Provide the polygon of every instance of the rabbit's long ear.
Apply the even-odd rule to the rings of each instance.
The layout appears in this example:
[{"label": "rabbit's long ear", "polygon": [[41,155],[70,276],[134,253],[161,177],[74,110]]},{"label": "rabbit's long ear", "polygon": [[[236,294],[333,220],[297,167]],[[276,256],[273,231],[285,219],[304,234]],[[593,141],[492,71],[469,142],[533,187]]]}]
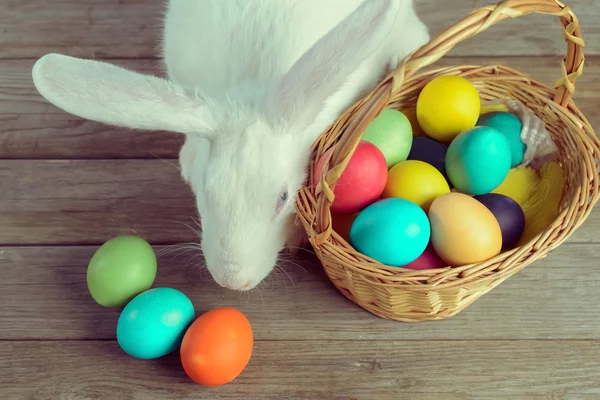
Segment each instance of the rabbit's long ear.
[{"label": "rabbit's long ear", "polygon": [[197,99],[187,96],[181,88],[163,79],[148,75],[144,75],[107,63],[81,59],[55,54],[47,54],[37,61],[32,70],[33,81],[40,94],[50,102],[67,112],[77,116],[111,125],[148,130],[161,130],[210,136],[212,122],[207,108]]},{"label": "rabbit's long ear", "polygon": [[400,2],[406,0],[370,0],[365,2],[324,36],[297,61],[276,87],[271,99],[270,108],[275,115],[287,119],[306,121],[317,116],[328,97],[340,89],[352,73],[382,44],[394,25],[400,8]]}]

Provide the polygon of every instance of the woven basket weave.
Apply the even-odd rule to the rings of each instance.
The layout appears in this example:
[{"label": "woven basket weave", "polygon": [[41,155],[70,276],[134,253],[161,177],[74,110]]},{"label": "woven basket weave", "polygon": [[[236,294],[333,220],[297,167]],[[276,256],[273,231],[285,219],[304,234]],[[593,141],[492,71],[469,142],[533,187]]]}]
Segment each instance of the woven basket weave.
[{"label": "woven basket weave", "polygon": [[[384,318],[408,322],[445,319],[455,315],[493,288],[534,261],[541,259],[567,239],[587,218],[599,195],[598,159],[600,154],[600,144],[591,126],[572,101],[575,80],[581,75],[584,63],[583,50],[584,43],[577,18],[570,8],[556,0],[507,0],[475,11],[402,61],[398,69],[381,82],[373,91],[347,110],[314,142],[310,168],[311,177],[317,160],[332,146],[335,150],[326,166],[317,189],[304,186],[297,200],[298,215],[329,278],[342,294],[371,313]],[[353,249],[340,235],[333,231],[330,210],[335,185],[359,142],[366,126],[385,108],[405,109],[414,106],[421,89],[432,79],[441,75],[458,75],[468,78],[479,91],[482,101],[512,98],[520,101],[542,119],[560,151],[560,162],[564,168],[565,188],[557,219],[544,231],[523,246],[503,253],[485,262],[457,267],[415,271],[385,266]],[[531,13],[551,14],[560,18],[567,47],[567,54],[562,60],[562,76],[552,89],[511,68],[500,66],[460,66],[417,73],[440,59],[458,43],[479,33],[507,18],[520,17]]]}]

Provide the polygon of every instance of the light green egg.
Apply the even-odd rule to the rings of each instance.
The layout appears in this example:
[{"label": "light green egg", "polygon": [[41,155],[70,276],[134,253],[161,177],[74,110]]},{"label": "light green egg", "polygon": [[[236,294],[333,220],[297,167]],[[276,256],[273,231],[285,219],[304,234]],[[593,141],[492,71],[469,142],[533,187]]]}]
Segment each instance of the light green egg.
[{"label": "light green egg", "polygon": [[149,289],[154,282],[157,270],[157,262],[155,252],[148,242],[141,238],[134,236],[119,236],[109,240],[100,247],[93,256],[89,263],[87,271],[87,285],[92,298],[99,304],[105,307],[123,307],[135,296]]},{"label": "light green egg", "polygon": [[401,112],[397,110],[388,108],[383,110],[368,126],[363,134],[362,139],[371,143],[378,147],[384,155],[388,169],[400,162],[405,161],[410,153],[413,136],[412,127],[408,118]]}]

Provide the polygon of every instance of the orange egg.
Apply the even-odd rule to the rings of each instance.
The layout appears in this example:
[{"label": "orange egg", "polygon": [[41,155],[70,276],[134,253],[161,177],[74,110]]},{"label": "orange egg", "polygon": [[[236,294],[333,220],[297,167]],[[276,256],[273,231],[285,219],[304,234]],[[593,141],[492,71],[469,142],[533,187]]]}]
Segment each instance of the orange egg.
[{"label": "orange egg", "polygon": [[416,107],[417,106],[406,109],[400,111],[408,118],[412,128],[413,133],[413,137],[421,136],[425,136],[425,134],[420,125],[418,121],[416,109]]},{"label": "orange egg", "polygon": [[196,383],[207,386],[218,386],[228,383],[237,377],[246,367],[251,357],[253,345],[253,335],[251,325],[244,314],[234,308],[218,308],[204,314],[191,324],[184,336],[180,350],[181,361],[186,374]]},{"label": "orange egg", "polygon": [[494,214],[480,202],[469,196],[461,193],[447,193],[434,200],[429,210],[429,216],[431,227],[431,241],[436,252],[447,264],[457,266],[486,261],[500,253],[502,245],[502,235],[500,226]]},{"label": "orange egg", "polygon": [[349,243],[349,233],[352,225],[359,213],[349,214],[341,214],[331,213],[332,222],[332,226],[333,230],[339,234],[343,238]]}]

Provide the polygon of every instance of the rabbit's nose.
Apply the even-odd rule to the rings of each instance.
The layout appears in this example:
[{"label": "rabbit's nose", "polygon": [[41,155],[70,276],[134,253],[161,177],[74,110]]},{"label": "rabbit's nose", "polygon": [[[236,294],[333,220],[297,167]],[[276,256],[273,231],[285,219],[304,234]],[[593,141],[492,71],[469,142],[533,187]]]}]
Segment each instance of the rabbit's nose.
[{"label": "rabbit's nose", "polygon": [[232,282],[225,282],[223,286],[228,289],[233,290],[245,291],[250,289],[251,285],[250,281],[246,281],[240,284],[236,281]]},{"label": "rabbit's nose", "polygon": [[227,263],[222,266],[222,273],[221,277],[216,281],[219,285],[225,288],[233,290],[242,290],[240,291],[248,290],[252,287],[250,279],[240,277],[239,273],[242,269],[240,265],[231,263]]}]

